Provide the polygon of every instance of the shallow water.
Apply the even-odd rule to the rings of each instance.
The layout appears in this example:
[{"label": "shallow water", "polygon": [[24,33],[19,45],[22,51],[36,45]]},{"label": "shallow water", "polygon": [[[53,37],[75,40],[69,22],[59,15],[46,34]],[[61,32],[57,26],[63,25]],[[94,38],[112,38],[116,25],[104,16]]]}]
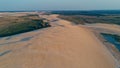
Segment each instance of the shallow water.
[{"label": "shallow water", "polygon": [[105,39],[112,44],[114,44],[116,48],[120,51],[120,42],[119,41],[115,39],[115,37],[110,34],[102,34]]}]

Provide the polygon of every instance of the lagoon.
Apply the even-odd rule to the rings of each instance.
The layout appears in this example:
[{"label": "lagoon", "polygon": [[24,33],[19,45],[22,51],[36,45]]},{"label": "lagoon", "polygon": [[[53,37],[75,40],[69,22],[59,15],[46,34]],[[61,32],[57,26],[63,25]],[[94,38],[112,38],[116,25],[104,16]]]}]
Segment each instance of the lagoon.
[{"label": "lagoon", "polygon": [[120,52],[120,43],[119,39],[120,41],[120,36],[111,34],[108,34],[102,33],[102,36],[108,41],[106,42],[110,42],[110,43],[115,45],[115,46]]}]

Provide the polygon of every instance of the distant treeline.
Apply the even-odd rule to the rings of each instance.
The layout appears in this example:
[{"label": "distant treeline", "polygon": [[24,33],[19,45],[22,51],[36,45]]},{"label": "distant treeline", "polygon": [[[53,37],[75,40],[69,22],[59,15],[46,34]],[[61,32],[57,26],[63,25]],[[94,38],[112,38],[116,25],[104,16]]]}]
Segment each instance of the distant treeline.
[{"label": "distant treeline", "polygon": [[66,15],[81,15],[94,16],[103,16],[111,14],[115,15],[113,14],[120,14],[120,10],[95,10],[93,11],[52,11],[53,14],[57,14]]},{"label": "distant treeline", "polygon": [[59,17],[60,18],[71,21],[76,24],[86,24],[99,23],[114,24],[120,25],[120,11],[104,11],[106,10],[102,11],[103,10],[99,11],[53,11],[53,13],[58,14],[60,14]]}]

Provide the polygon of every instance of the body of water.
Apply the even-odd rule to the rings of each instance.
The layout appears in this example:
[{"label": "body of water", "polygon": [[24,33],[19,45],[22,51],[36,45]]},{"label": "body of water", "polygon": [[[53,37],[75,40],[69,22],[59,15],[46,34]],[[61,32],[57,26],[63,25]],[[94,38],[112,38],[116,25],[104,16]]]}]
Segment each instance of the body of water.
[{"label": "body of water", "polygon": [[[102,35],[106,40],[112,44],[114,44],[116,48],[120,51],[120,44],[119,40],[115,38],[115,35],[110,34],[106,34],[102,33]],[[117,34],[116,36],[118,37]]]}]

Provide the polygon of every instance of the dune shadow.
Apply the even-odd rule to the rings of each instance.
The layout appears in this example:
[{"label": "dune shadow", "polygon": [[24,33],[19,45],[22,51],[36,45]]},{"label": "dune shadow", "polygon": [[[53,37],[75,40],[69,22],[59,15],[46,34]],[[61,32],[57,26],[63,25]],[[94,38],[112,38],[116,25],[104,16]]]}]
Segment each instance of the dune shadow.
[{"label": "dune shadow", "polygon": [[11,52],[11,50],[6,50],[8,51],[5,51],[1,53],[0,52],[0,56],[3,56]]}]

